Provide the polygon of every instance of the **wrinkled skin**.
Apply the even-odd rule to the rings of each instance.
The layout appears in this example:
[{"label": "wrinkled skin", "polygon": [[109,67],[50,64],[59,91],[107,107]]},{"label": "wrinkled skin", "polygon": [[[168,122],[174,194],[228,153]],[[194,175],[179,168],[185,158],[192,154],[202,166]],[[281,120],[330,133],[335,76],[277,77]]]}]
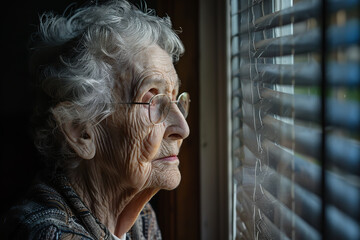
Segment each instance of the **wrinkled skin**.
[{"label": "wrinkled skin", "polygon": [[[89,136],[94,141],[95,154],[93,158],[84,161],[73,175],[73,185],[80,195],[102,222],[115,234],[119,237],[129,230],[143,207],[159,189],[171,190],[177,187],[181,178],[178,166],[179,162],[177,158],[182,141],[189,135],[189,128],[186,121],[175,104],[171,105],[170,112],[163,123],[154,126],[148,118],[148,105],[136,105],[118,104],[114,113],[99,124],[88,128]],[[120,78],[114,89],[114,93],[118,98],[120,102],[148,102],[152,96],[161,93],[167,94],[174,101],[178,95],[179,81],[170,56],[166,52],[156,45],[152,45],[135,57],[135,65],[132,73],[133,77],[124,80]],[[130,93],[131,99],[126,99],[124,92]],[[172,156],[164,160],[168,156]]]}]

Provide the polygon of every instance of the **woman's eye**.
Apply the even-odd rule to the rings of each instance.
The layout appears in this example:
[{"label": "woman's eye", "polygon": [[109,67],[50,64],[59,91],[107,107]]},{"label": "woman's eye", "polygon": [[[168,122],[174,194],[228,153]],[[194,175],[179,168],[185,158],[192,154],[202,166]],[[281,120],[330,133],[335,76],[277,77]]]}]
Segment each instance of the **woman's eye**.
[{"label": "woman's eye", "polygon": [[152,97],[158,94],[158,90],[156,89],[150,89],[149,91],[145,93],[142,99],[142,102],[147,102],[145,103],[149,102]]}]

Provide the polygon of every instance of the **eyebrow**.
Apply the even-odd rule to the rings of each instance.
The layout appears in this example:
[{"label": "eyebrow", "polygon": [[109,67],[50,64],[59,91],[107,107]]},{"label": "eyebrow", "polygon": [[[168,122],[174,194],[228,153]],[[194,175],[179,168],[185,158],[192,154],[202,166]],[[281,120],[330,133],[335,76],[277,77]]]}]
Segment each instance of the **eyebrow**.
[{"label": "eyebrow", "polygon": [[[149,85],[153,84],[157,85],[164,86],[167,81],[163,78],[150,78],[152,77],[145,79],[144,80],[140,82],[138,86],[136,86],[134,93],[134,98],[138,93],[138,91],[142,88],[144,88]],[[178,90],[179,89],[181,84],[181,81],[177,76],[177,80],[174,87],[175,88]],[[168,86],[166,84],[165,90],[169,89],[168,88]]]}]

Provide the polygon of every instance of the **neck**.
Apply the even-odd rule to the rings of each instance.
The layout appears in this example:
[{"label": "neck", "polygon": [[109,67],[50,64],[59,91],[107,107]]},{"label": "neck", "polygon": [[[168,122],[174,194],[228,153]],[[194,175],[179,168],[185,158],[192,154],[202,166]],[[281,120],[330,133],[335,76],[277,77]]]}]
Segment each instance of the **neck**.
[{"label": "neck", "polygon": [[98,171],[92,171],[88,169],[84,170],[79,169],[74,173],[69,175],[70,182],[80,197],[98,219],[108,228],[110,232],[119,237],[126,233],[132,227],[141,211],[147,202],[157,193],[159,189],[154,189],[150,188],[144,189],[136,189],[116,187],[122,184],[111,184],[111,179],[104,179],[105,174],[99,174]]},{"label": "neck", "polygon": [[133,196],[130,201],[127,202],[127,203],[122,210],[120,214],[117,215],[116,219],[116,223],[114,224],[114,228],[113,232],[117,237],[121,236],[128,231],[129,231],[135,222],[139,214],[147,202],[155,195],[158,190],[154,189],[146,189],[142,191],[141,191]]}]

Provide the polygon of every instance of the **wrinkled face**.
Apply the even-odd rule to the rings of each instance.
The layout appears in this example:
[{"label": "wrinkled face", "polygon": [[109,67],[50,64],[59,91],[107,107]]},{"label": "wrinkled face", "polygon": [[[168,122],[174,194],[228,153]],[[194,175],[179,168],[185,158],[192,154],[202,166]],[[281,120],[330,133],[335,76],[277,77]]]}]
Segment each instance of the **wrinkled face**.
[{"label": "wrinkled face", "polygon": [[[187,123],[176,104],[172,103],[168,116],[162,124],[154,125],[149,121],[148,105],[117,104],[115,113],[102,122],[98,130],[98,149],[96,157],[103,161],[107,173],[112,178],[116,178],[119,186],[125,189],[143,189],[148,188],[173,189],[178,186],[181,176],[178,167],[179,163],[178,154],[182,142],[189,134],[189,128]],[[149,102],[150,98],[158,93],[166,94],[174,101],[178,95],[179,81],[170,56],[157,45],[153,45],[137,55],[135,61],[133,78],[119,85],[118,91],[129,91],[132,102]],[[125,98],[118,101],[129,102]]]}]

